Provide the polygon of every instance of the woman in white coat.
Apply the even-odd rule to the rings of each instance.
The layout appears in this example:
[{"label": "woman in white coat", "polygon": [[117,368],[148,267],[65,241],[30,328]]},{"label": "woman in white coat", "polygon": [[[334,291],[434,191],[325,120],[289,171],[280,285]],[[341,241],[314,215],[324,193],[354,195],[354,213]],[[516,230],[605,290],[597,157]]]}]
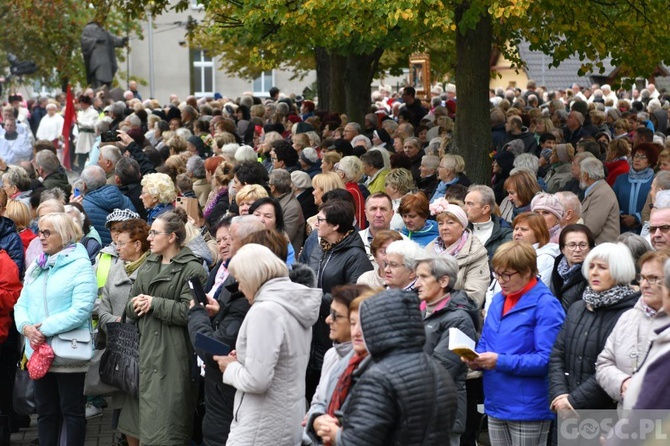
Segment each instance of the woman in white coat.
[{"label": "woman in white coat", "polygon": [[233,412],[234,416],[227,445],[232,446],[268,444],[287,445],[300,445],[302,440],[301,422],[304,414],[305,376],[310,353],[312,327],[317,320],[322,294],[321,290],[311,288],[289,281],[287,265],[267,248],[256,244],[242,246],[229,263],[230,274],[238,280],[240,290],[252,305],[241,326],[236,345],[236,349],[227,356],[214,356],[223,374],[223,382],[237,388]]}]

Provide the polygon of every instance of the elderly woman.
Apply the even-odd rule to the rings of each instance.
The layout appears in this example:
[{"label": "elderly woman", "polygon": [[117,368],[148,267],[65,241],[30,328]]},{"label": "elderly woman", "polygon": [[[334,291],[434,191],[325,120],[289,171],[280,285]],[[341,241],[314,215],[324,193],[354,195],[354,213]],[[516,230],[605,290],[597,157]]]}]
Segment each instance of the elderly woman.
[{"label": "elderly woman", "polygon": [[373,265],[375,269],[364,273],[358,278],[357,283],[367,285],[373,288],[384,288],[388,285],[385,280],[385,268],[384,266],[387,262],[387,250],[390,244],[396,241],[403,240],[403,238],[397,231],[387,230],[381,230],[375,235],[370,245],[370,251],[375,261]]},{"label": "elderly woman", "polygon": [[550,235],[550,243],[558,243],[559,237],[561,230],[561,222],[563,218],[565,210],[562,204],[556,196],[542,192],[533,197],[531,204],[531,212],[537,213],[543,217]]},{"label": "elderly woman", "polygon": [[230,272],[238,280],[240,289],[252,306],[242,324],[234,351],[227,357],[214,356],[223,375],[223,382],[237,388],[235,399],[236,415],[233,421],[227,443],[231,445],[252,444],[300,444],[302,436],[300,424],[304,414],[305,374],[310,353],[310,341],[312,328],[318,317],[322,291],[291,282],[286,264],[263,245],[250,244],[243,246],[230,261]]},{"label": "elderly woman", "polygon": [[434,194],[440,180],[437,175],[440,164],[440,158],[435,155],[424,155],[422,158],[420,168],[420,178],[417,184],[419,190],[424,193],[428,197],[433,197]]},{"label": "elderly woman", "polygon": [[606,344],[606,340],[622,314],[633,307],[639,298],[639,294],[629,287],[629,283],[635,278],[635,266],[631,256],[626,249],[612,243],[604,243],[597,246],[587,255],[582,268],[582,272],[589,282],[581,299],[569,307],[565,322],[552,349],[549,371],[549,396],[552,400],[551,409],[557,412],[563,410],[600,409],[616,409],[616,404],[596,381],[596,361]]},{"label": "elderly woman", "polygon": [[550,242],[550,235],[545,220],[541,215],[531,212],[525,212],[517,216],[512,223],[513,231],[513,240],[526,242],[532,246],[536,251],[538,272],[542,281],[546,286],[550,285],[552,272],[555,259],[560,253],[558,244]]},{"label": "elderly woman", "polygon": [[[351,303],[362,295],[371,294],[372,289],[365,285],[344,285],[333,288],[332,301],[330,308],[330,314],[326,320],[330,328],[329,336],[333,343],[333,347],[324,354],[324,363],[320,380],[306,417],[305,434],[311,440],[311,444],[320,443],[315,431],[315,422],[316,418],[328,413],[331,408],[331,404],[333,393],[343,371],[342,366],[346,367],[356,354],[353,348],[351,333],[350,310]],[[332,404],[343,403],[343,401],[339,401]],[[367,356],[364,351],[362,357]]]},{"label": "elderly woman", "polygon": [[424,248],[427,245],[438,236],[438,226],[437,222],[433,220],[429,220],[430,212],[428,198],[422,193],[408,194],[401,199],[400,204],[397,211],[401,216],[405,226],[400,230],[401,234],[414,241]]},{"label": "elderly woman", "polygon": [[441,197],[444,197],[450,185],[459,184],[467,187],[472,183],[464,173],[465,169],[465,163],[461,155],[445,154],[440,162],[437,172],[438,177],[440,181],[431,199],[431,203]]},{"label": "elderly woman", "polygon": [[207,199],[211,191],[211,185],[207,180],[207,176],[205,166],[203,159],[198,156],[191,156],[186,163],[186,174],[191,178],[193,183],[192,185],[193,191],[198,199],[200,206],[204,208],[207,203]]},{"label": "elderly woman", "polygon": [[476,302],[478,307],[482,307],[487,287],[490,281],[490,272],[488,264],[488,252],[479,239],[472,234],[471,230],[467,229],[468,221],[465,211],[457,205],[451,204],[444,198],[440,198],[430,205],[430,212],[436,216],[439,236],[426,247],[426,251],[433,255],[448,256],[453,256],[457,261],[459,268],[456,281],[453,287],[464,291],[472,301]]},{"label": "elderly woman", "polygon": [[536,194],[542,191],[538,183],[536,176],[528,170],[520,169],[511,174],[507,180],[505,180],[504,187],[508,194],[507,198],[508,202],[506,205],[505,200],[500,204],[501,212],[501,217],[511,223],[517,215],[530,210],[531,201]]},{"label": "elderly woman", "polygon": [[628,174],[630,170],[630,164],[628,158],[630,154],[630,142],[626,139],[615,139],[608,144],[606,160],[604,164],[608,173],[606,180],[609,185],[613,187],[616,180],[620,175]]},{"label": "elderly woman", "polygon": [[21,201],[30,206],[30,194],[31,192],[30,187],[31,181],[28,174],[24,168],[16,166],[9,166],[6,172],[2,176],[2,187],[5,191],[9,199],[12,199]]},{"label": "elderly woman", "polygon": [[636,373],[646,356],[651,343],[651,337],[657,329],[667,326],[670,322],[670,318],[663,309],[663,287],[664,277],[663,266],[670,257],[670,250],[648,252],[639,260],[640,272],[637,279],[640,285],[641,296],[631,311],[626,312],[620,317],[606,341],[604,349],[599,355],[596,364],[596,379],[602,388],[621,408],[632,375]]},{"label": "elderly woman", "polygon": [[463,291],[454,289],[459,268],[456,260],[450,256],[425,256],[415,260],[415,288],[421,301],[421,307],[426,335],[424,351],[442,364],[450,374],[456,385],[458,400],[458,407],[456,419],[450,434],[450,442],[452,446],[459,446],[461,434],[465,431],[467,402],[466,387],[467,367],[460,359],[458,355],[449,350],[449,328],[456,328],[472,339],[476,339],[479,326],[479,310]]},{"label": "elderly woman", "polygon": [[492,261],[494,275],[501,285],[501,291],[495,295],[486,317],[481,337],[476,347],[477,359],[465,361],[471,369],[484,370],[485,411],[488,416],[488,427],[492,446],[516,444],[546,445],[551,420],[555,418],[549,409],[548,390],[548,367],[551,350],[565,316],[560,304],[543,283],[537,280],[537,266],[535,250],[527,244],[513,241],[503,244],[494,255]]},{"label": "elderly woman", "polygon": [[414,265],[416,260],[424,254],[421,248],[417,243],[410,240],[401,240],[390,243],[386,251],[386,262],[379,266],[383,269],[385,282],[388,288],[400,289],[406,291],[415,291],[415,286],[416,277],[414,273]]},{"label": "elderly woman", "polygon": [[238,205],[238,215],[248,215],[250,207],[252,206],[254,202],[261,198],[266,198],[269,196],[267,190],[263,187],[257,184],[248,184],[241,188],[235,197],[235,200]]},{"label": "elderly woman", "polygon": [[[131,219],[120,223],[117,227],[116,246],[120,261],[113,264],[108,274],[106,283],[102,289],[102,296],[98,310],[99,320],[99,333],[97,339],[97,344],[104,346],[108,322],[120,322],[127,304],[132,285],[137,278],[138,270],[146,261],[149,249],[148,233],[149,227],[147,223],[140,219]],[[123,400],[134,398],[130,395],[116,394],[113,399],[114,407],[120,411],[121,407],[126,406],[126,410],[120,415],[118,430],[125,435],[129,446],[139,446],[138,401],[125,405]]]},{"label": "elderly woman", "polygon": [[404,226],[403,218],[401,216],[398,212],[401,199],[408,194],[416,190],[416,186],[410,171],[401,167],[397,169],[392,169],[385,178],[385,192],[391,197],[394,213],[391,223],[390,229],[395,230],[401,230]]},{"label": "elderly woman", "polygon": [[174,184],[172,180],[167,174],[158,173],[144,175],[141,182],[142,190],[140,197],[147,212],[147,222],[151,225],[158,216],[173,209],[172,203],[176,197],[176,192]]},{"label": "elderly woman", "polygon": [[613,140],[621,139],[629,139],[630,124],[628,120],[623,118],[620,118],[615,121],[613,129],[614,129]]},{"label": "elderly woman", "polygon": [[569,144],[559,144],[553,147],[549,160],[551,167],[549,172],[544,179],[546,183],[548,192],[552,194],[564,189],[565,185],[572,179],[571,166],[572,159],[574,158],[575,150],[573,146]]},{"label": "elderly woman", "polygon": [[[97,285],[93,269],[86,250],[77,242],[82,236],[81,228],[66,213],[52,213],[41,216],[39,223],[39,237],[44,251],[27,269],[21,294],[14,308],[14,314],[17,330],[26,337],[25,353],[28,358],[51,337],[77,329],[92,330],[90,319],[97,296]],[[65,433],[65,441],[67,445],[84,446],[86,434],[86,423],[85,412],[86,398],[83,393],[85,374],[88,368],[88,362],[70,363],[56,356],[45,376],[33,382],[38,416],[38,435],[40,444],[47,445],[59,444],[61,422]]]},{"label": "elderly woman", "polygon": [[633,162],[629,173],[619,175],[616,179],[612,188],[617,197],[621,214],[620,219],[622,232],[626,232],[631,231],[639,234],[641,229],[642,221],[641,212],[646,199],[649,194],[654,176],[654,172],[653,167],[657,164],[658,152],[654,144],[642,143],[634,147],[632,154]]},{"label": "elderly woman", "polygon": [[136,321],[140,332],[139,359],[140,377],[139,410],[133,406],[133,401],[126,401],[122,411],[138,410],[139,438],[141,444],[186,444],[190,443],[196,392],[191,376],[194,365],[193,348],[189,340],[187,327],[189,303],[192,298],[186,279],[196,276],[205,284],[206,276],[202,264],[189,248],[184,247],[186,236],[186,213],[164,212],[154,220],[148,233],[151,254],[139,270],[130,292],[130,298],[126,306],[126,313],[129,318]]},{"label": "elderly woman", "polygon": [[346,190],[350,192],[354,200],[356,221],[359,229],[366,229],[367,225],[365,214],[365,197],[358,183],[362,177],[363,173],[363,164],[359,158],[355,156],[344,156],[334,167],[334,171],[338,174],[345,184]]},{"label": "elderly woman", "polygon": [[559,238],[559,247],[561,254],[556,257],[551,277],[550,288],[553,294],[558,298],[566,312],[573,303],[580,300],[587,285],[586,279],[581,272],[582,265],[587,255],[595,246],[595,238],[589,228],[581,224],[572,224],[564,227]]}]

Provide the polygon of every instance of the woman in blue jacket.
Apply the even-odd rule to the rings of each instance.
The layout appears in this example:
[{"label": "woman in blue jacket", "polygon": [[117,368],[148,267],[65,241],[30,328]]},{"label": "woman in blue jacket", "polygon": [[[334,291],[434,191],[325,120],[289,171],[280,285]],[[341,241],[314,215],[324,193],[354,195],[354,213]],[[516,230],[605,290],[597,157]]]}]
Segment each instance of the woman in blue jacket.
[{"label": "woman in blue jacket", "polygon": [[504,244],[497,250],[492,260],[493,269],[503,291],[495,295],[488,311],[481,337],[476,349],[479,355],[474,361],[466,361],[471,368],[484,371],[485,411],[489,418],[488,427],[492,445],[525,444],[545,445],[553,415],[549,408],[548,367],[552,347],[566,315],[560,303],[537,277],[536,251],[528,243],[511,241]]},{"label": "woman in blue jacket", "polygon": [[633,232],[639,234],[643,221],[641,214],[646,200],[651,188],[651,184],[654,178],[654,168],[658,159],[658,151],[653,144],[643,143],[638,145],[633,149],[632,156],[633,163],[629,172],[618,176],[615,181],[613,186],[613,190],[617,198],[620,210],[621,232]]},{"label": "woman in blue jacket", "polygon": [[[91,329],[90,319],[97,293],[97,283],[86,249],[77,242],[82,236],[82,229],[65,213],[51,213],[40,218],[38,235],[44,251],[29,267],[25,275],[24,286],[18,301],[14,308],[17,330],[26,337],[26,355],[30,358],[37,347],[56,335],[80,328]],[[40,445],[56,445],[59,441],[61,421],[67,434],[65,442],[68,446],[84,446],[86,431],[84,380],[89,361],[78,363],[63,363],[57,356],[44,378],[35,380],[34,387],[38,418],[38,434]]]}]

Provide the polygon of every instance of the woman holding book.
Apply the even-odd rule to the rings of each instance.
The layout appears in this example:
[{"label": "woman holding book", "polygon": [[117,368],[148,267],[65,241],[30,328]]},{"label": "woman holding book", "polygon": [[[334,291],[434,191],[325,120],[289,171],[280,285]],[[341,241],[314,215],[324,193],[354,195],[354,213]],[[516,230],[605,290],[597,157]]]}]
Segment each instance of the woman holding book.
[{"label": "woman holding book", "polygon": [[476,351],[480,355],[474,360],[464,360],[470,368],[484,371],[485,411],[489,418],[488,426],[492,446],[512,444],[546,444],[553,413],[549,410],[548,367],[552,347],[565,317],[564,311],[560,303],[543,283],[537,279],[538,270],[535,249],[527,243],[512,241],[504,244],[497,250],[492,259],[494,274],[502,290],[493,297]]}]

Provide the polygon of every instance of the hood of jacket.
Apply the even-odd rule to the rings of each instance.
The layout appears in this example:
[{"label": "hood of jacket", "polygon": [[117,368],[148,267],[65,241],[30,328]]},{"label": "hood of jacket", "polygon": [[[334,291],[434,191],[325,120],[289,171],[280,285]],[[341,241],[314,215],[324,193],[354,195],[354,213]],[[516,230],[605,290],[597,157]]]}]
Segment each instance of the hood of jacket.
[{"label": "hood of jacket", "polygon": [[313,269],[308,266],[308,265],[296,262],[291,267],[289,273],[289,277],[291,281],[305,286],[309,288],[316,288],[316,275]]},{"label": "hood of jacket", "polygon": [[317,322],[322,295],[322,291],[317,288],[310,288],[300,284],[293,282],[287,276],[268,280],[257,292],[254,298],[254,303],[261,302],[273,302],[281,306],[299,322],[303,327],[307,328],[312,326]]},{"label": "hood of jacket", "polygon": [[204,260],[209,266],[212,262],[212,254],[208,247],[206,242],[203,236],[198,234],[190,240],[187,244],[188,248],[198,257],[202,260]]},{"label": "hood of jacket", "polygon": [[552,258],[556,258],[557,256],[561,254],[559,247],[559,245],[555,243],[548,243],[542,247],[536,248],[536,251],[538,256],[544,254],[551,256]]},{"label": "hood of jacket", "polygon": [[365,344],[368,351],[375,360],[387,355],[393,351],[421,351],[425,342],[425,330],[420,309],[420,301],[415,293],[394,289],[389,289],[381,292],[361,304],[360,311],[360,322]]},{"label": "hood of jacket", "polygon": [[111,211],[117,208],[121,209],[128,208],[135,211],[134,205],[130,201],[115,185],[105,185],[101,187],[85,194],[84,199],[84,203],[89,202],[103,209],[109,209]]}]

